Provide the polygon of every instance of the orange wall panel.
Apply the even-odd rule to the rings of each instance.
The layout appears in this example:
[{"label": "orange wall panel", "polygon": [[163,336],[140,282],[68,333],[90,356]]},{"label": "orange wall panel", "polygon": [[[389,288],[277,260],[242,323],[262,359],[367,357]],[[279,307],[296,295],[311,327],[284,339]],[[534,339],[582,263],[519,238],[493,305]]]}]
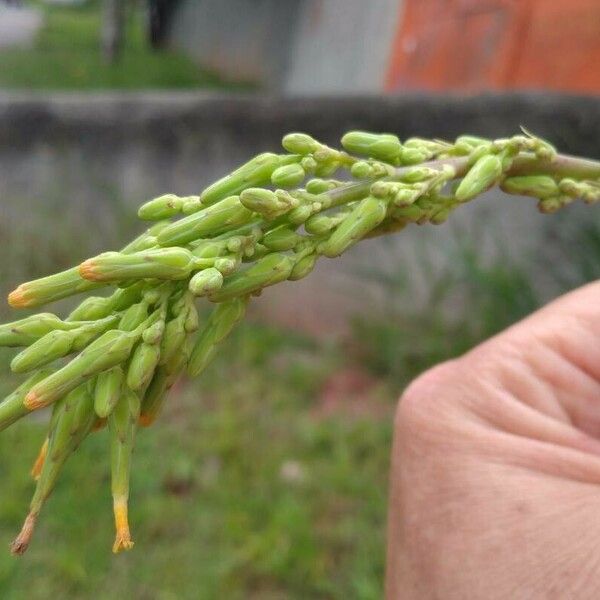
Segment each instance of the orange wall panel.
[{"label": "orange wall panel", "polygon": [[536,88],[575,91],[600,92],[600,0],[405,0],[391,54],[386,83],[387,91],[411,89],[475,91],[491,89]]}]

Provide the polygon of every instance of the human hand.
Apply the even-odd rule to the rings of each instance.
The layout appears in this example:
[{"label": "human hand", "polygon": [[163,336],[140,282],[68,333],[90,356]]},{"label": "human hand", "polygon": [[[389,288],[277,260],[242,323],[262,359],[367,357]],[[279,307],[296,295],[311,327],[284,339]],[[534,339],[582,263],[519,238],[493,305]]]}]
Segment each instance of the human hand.
[{"label": "human hand", "polygon": [[386,588],[387,599],[494,600],[600,598],[600,280],[561,298],[463,356],[432,369],[411,384],[401,399],[397,414],[392,462]]}]

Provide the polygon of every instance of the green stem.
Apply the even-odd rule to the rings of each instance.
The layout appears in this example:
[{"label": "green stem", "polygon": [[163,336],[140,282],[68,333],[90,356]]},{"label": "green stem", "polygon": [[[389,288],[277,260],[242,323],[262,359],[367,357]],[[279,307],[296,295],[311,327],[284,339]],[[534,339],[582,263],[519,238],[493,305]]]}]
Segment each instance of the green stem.
[{"label": "green stem", "polygon": [[[546,174],[584,179],[595,179],[600,178],[600,161],[593,160],[567,155],[558,154],[553,160],[540,159],[533,155],[521,155],[516,157],[507,174],[512,175],[537,174]],[[332,206],[337,206],[365,197],[374,181],[347,184],[326,193],[332,200]],[[465,175],[468,169],[468,157],[457,157],[426,162],[415,166],[441,170],[446,165],[452,166],[456,172],[456,178]],[[397,168],[395,175],[389,179],[393,180],[399,178],[413,170],[414,166]]]}]

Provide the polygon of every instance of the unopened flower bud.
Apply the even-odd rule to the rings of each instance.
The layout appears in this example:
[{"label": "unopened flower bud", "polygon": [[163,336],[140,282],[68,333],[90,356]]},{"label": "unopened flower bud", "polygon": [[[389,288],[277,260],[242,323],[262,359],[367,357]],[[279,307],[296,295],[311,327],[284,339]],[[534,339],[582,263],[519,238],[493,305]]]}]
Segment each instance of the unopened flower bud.
[{"label": "unopened flower bud", "polygon": [[402,150],[402,146],[397,136],[390,134],[377,134],[360,131],[353,131],[345,134],[341,140],[342,146],[349,152],[369,156],[373,158],[390,162],[397,160],[400,155]]},{"label": "unopened flower bud", "polygon": [[460,202],[465,202],[472,199],[492,186],[498,181],[502,174],[502,162],[499,156],[492,154],[485,154],[474,164],[462,180],[456,190],[455,195],[456,199]]},{"label": "unopened flower bud", "polygon": [[290,188],[295,187],[302,182],[306,175],[301,165],[297,163],[286,165],[277,168],[273,173],[271,177],[271,181],[274,186],[284,188]]},{"label": "unopened flower bud", "polygon": [[196,296],[205,296],[220,289],[223,283],[223,274],[217,269],[213,267],[198,272],[191,278],[188,286],[190,291]]},{"label": "unopened flower bud", "polygon": [[296,154],[305,155],[313,153],[321,148],[321,144],[309,135],[302,133],[291,133],[284,136],[282,140],[282,146],[289,152]]},{"label": "unopened flower bud", "polygon": [[180,213],[183,203],[183,199],[173,194],[165,194],[147,202],[138,209],[138,218],[145,220],[158,220],[167,219]]},{"label": "unopened flower bud", "polygon": [[271,176],[274,170],[281,165],[281,157],[272,153],[263,153],[255,157],[225,177],[221,179],[204,190],[200,196],[201,203],[205,206],[210,206],[227,197],[237,195],[245,189],[251,187],[255,187],[268,184]]}]

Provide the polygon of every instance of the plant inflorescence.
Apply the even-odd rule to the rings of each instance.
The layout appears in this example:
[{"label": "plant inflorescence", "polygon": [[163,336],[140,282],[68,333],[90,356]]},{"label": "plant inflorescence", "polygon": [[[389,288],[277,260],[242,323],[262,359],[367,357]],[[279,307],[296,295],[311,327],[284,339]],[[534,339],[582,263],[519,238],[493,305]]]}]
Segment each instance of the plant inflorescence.
[{"label": "plant inflorescence", "polygon": [[[113,507],[116,527],[115,552],[133,547],[128,522],[128,502],[132,452],[137,428],[151,425],[159,415],[170,387],[184,373],[196,377],[206,368],[218,347],[244,315],[249,299],[277,282],[298,280],[310,274],[320,256],[335,258],[363,238],[396,232],[412,223],[443,223],[452,211],[497,184],[507,193],[535,197],[542,212],[551,213],[579,198],[589,204],[600,201],[600,162],[557,154],[549,143],[528,133],[494,141],[465,135],[452,142],[414,138],[402,142],[394,135],[351,131],[341,138],[342,150],[334,149],[300,132],[283,137],[284,154],[262,153],[195,196],[180,197],[167,193],[140,206],[139,218],[156,223],[119,251],[99,254],[70,269],[20,285],[8,296],[11,307],[29,309],[80,293],[112,289],[110,294],[88,296],[64,320],[51,313],[41,313],[0,326],[0,345],[23,348],[11,362],[12,371],[27,374],[27,379],[0,403],[0,431],[31,412],[51,406],[48,433],[31,472],[37,484],[26,520],[11,548],[16,555],[26,551],[43,504],[53,490],[62,466],[87,435],[107,425],[110,432]],[[208,318],[202,323],[195,303],[201,297],[216,305]]]}]

